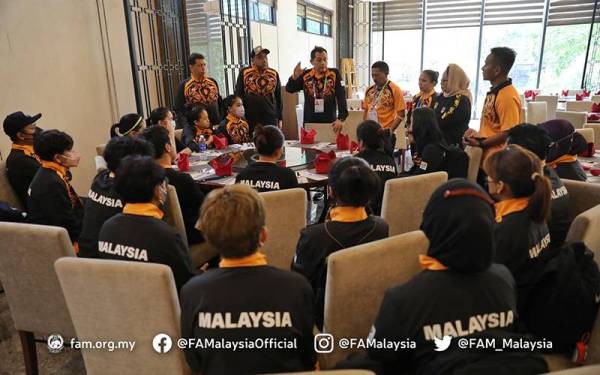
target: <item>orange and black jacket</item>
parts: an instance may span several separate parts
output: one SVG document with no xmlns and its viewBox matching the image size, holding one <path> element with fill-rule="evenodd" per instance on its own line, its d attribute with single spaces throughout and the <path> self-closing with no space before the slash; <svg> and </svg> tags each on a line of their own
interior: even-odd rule
<svg viewBox="0 0 600 375">
<path fill-rule="evenodd" d="M 238 76 L 235 88 L 235 95 L 243 99 L 245 111 L 245 117 L 252 130 L 257 124 L 266 125 L 278 125 L 278 121 L 282 119 L 282 115 L 283 105 L 281 95 L 281 83 L 278 73 L 274 69 L 268 68 L 261 72 L 252 65 L 241 70 Z"/>
<path fill-rule="evenodd" d="M 177 128 L 184 128 L 187 123 L 185 112 L 186 104 L 195 103 L 200 103 L 206 106 L 210 121 L 212 125 L 219 124 L 221 120 L 222 100 L 217 82 L 212 78 L 207 78 L 202 82 L 196 82 L 191 76 L 181 82 L 178 87 L 173 108 L 176 114 Z"/>
<path fill-rule="evenodd" d="M 344 86 L 342 84 L 341 74 L 337 69 L 329 68 L 325 75 L 317 79 L 313 69 L 306 70 L 297 78 L 290 77 L 286 85 L 286 92 L 293 93 L 303 90 L 304 94 L 304 123 L 332 123 L 337 119 L 344 121 L 348 116 L 346 93 Z M 324 113 L 315 113 L 315 97 L 318 99 L 324 99 Z"/>
<path fill-rule="evenodd" d="M 67 181 L 70 179 L 70 173 L 67 172 L 61 176 L 58 171 L 42 166 L 38 171 L 33 179 L 29 188 L 29 192 L 27 204 L 28 210 L 28 220 L 30 223 L 43 225 L 58 226 L 66 229 L 72 242 L 77 242 L 81 231 L 83 216 L 83 206 L 77 194 Z"/>
<path fill-rule="evenodd" d="M 30 146 L 32 152 L 28 152 L 21 149 L 17 149 L 13 147 L 6 160 L 6 172 L 8 180 L 16 195 L 23 207 L 26 207 L 27 201 L 27 191 L 34 177 L 40 166 L 40 163 L 36 157 L 32 156 L 33 148 L 34 147 Z"/>
</svg>

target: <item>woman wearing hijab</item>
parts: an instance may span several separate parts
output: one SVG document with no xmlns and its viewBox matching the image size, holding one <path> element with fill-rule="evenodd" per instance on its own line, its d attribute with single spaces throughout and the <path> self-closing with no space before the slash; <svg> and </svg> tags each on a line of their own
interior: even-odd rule
<svg viewBox="0 0 600 375">
<path fill-rule="evenodd" d="M 370 358 L 382 364 L 384 374 L 414 373 L 425 374 L 449 374 L 459 367 L 466 373 L 491 373 L 483 370 L 495 369 L 499 363 L 477 364 L 477 371 L 472 367 L 480 358 L 470 357 L 467 361 L 464 356 L 469 354 L 465 350 L 457 352 L 452 360 L 445 357 L 453 352 L 441 353 L 434 350 L 435 339 L 441 340 L 445 335 L 454 337 L 482 335 L 510 336 L 514 330 L 516 315 L 516 296 L 513 278 L 506 267 L 492 263 L 494 248 L 494 214 L 492 200 L 480 187 L 464 179 L 453 179 L 440 187 L 433 193 L 424 212 L 421 227 L 430 242 L 427 254 L 419 257 L 423 271 L 404 284 L 387 290 L 369 337 L 371 339 L 392 341 L 409 339 L 417 343 L 414 350 L 401 350 L 370 348 L 368 352 Z M 500 353 L 493 353 L 484 358 L 493 362 Z M 515 373 L 537 373 L 516 371 Z M 472 371 L 464 371 L 466 367 Z"/>
<path fill-rule="evenodd" d="M 587 177 L 576 156 L 587 147 L 587 143 L 581 134 L 577 133 L 571 123 L 567 120 L 555 119 L 537 125 L 546 131 L 550 136 L 551 140 L 546 161 L 549 167 L 553 169 L 557 173 L 560 178 L 573 180 L 586 181 Z"/>
<path fill-rule="evenodd" d="M 447 145 L 456 145 L 462 148 L 462 137 L 468 127 L 471 116 L 472 96 L 469 89 L 470 81 L 461 67 L 455 64 L 449 64 L 442 76 L 441 83 L 442 93 L 435 97 L 433 107 L 437 117 L 438 125 L 444 134 Z"/>
</svg>

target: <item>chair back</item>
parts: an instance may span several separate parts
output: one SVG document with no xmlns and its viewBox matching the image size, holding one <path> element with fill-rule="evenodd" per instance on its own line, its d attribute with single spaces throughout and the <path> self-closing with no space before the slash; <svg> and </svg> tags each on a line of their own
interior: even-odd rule
<svg viewBox="0 0 600 375">
<path fill-rule="evenodd" d="M 569 215 L 571 220 L 573 220 L 580 214 L 600 204 L 600 184 L 590 183 L 579 181 L 565 179 L 561 179 L 569 194 Z"/>
<path fill-rule="evenodd" d="M 96 146 L 96 152 L 98 156 L 104 156 L 104 151 L 106 147 L 106 144 L 100 144 Z"/>
<path fill-rule="evenodd" d="M 556 118 L 556 113 L 558 105 L 558 96 L 556 95 L 537 95 L 535 101 L 538 102 L 546 102 L 547 106 L 547 117 L 546 115 L 547 120 L 552 120 Z"/>
<path fill-rule="evenodd" d="M 587 112 L 559 111 L 557 111 L 556 116 L 557 119 L 561 119 L 569 121 L 575 129 L 583 128 L 587 121 Z"/>
<path fill-rule="evenodd" d="M 21 209 L 23 208 L 11 185 L 8 179 L 6 171 L 6 161 L 0 161 L 0 201 L 7 202 L 10 206 Z"/>
<path fill-rule="evenodd" d="M 469 163 L 467 177 L 468 180 L 473 183 L 476 183 L 478 174 L 480 168 L 483 151 L 480 147 L 465 146 L 465 152 L 469 158 Z"/>
<path fill-rule="evenodd" d="M 173 185 L 168 185 L 167 194 L 167 199 L 165 211 L 165 221 L 176 229 L 182 238 L 183 242 L 187 244 L 187 237 L 185 225 L 176 190 Z"/>
<path fill-rule="evenodd" d="M 591 112 L 592 102 L 591 100 L 584 100 L 582 101 L 567 101 L 566 104 L 566 109 L 567 111 L 578 112 Z"/>
<path fill-rule="evenodd" d="M 588 248 L 590 248 L 594 253 L 594 258 L 600 267 L 600 204 L 583 212 L 576 217 L 571 224 L 565 241 L 574 242 L 584 242 Z"/>
<path fill-rule="evenodd" d="M 527 105 L 527 115 L 526 113 L 527 122 L 533 124 L 537 124 L 545 122 L 547 118 L 547 103 L 542 101 L 537 101 L 533 102 L 528 102 Z"/>
</svg>

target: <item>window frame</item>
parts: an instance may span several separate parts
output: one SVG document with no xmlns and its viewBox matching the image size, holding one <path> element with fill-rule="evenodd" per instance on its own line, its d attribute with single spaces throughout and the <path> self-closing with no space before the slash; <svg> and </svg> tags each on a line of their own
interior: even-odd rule
<svg viewBox="0 0 600 375">
<path fill-rule="evenodd" d="M 297 31 L 305 32 L 314 35 L 318 35 L 333 38 L 333 12 L 324 8 L 299 0 L 297 2 L 297 8 L 296 27 Z M 308 31 L 308 20 L 319 24 L 319 32 Z M 307 16 L 309 9 L 320 14 L 320 19 L 318 20 L 311 18 Z M 298 9 L 301 7 L 305 8 L 303 14 L 298 14 Z M 301 21 L 301 28 L 298 23 Z"/>
<path fill-rule="evenodd" d="M 264 24 L 276 26 L 277 25 L 276 18 L 276 8 L 273 4 L 272 6 L 261 2 L 257 0 L 249 0 L 249 17 L 251 22 L 263 23 Z M 261 18 L 260 5 L 271 8 L 270 9 L 271 20 L 266 20 L 268 19 Z"/>
</svg>

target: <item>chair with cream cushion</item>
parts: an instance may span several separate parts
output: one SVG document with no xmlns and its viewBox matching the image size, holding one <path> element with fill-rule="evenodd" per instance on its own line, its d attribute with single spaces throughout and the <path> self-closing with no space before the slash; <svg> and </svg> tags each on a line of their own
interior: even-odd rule
<svg viewBox="0 0 600 375">
<path fill-rule="evenodd" d="M 566 120 L 570 122 L 575 129 L 583 128 L 587 121 L 587 112 L 559 111 L 556 111 L 556 118 Z"/>
<path fill-rule="evenodd" d="M 428 240 L 422 231 L 414 231 L 335 252 L 329 256 L 325 297 L 324 327 L 323 332 L 331 334 L 335 338 L 366 338 L 377 315 L 385 292 L 389 288 L 406 282 L 421 271 L 418 256 L 427 252 Z M 322 368 L 330 368 L 349 354 L 352 350 L 335 347 L 333 352 L 322 356 L 319 361 Z"/>
<path fill-rule="evenodd" d="M 183 129 L 177 129 L 174 131 L 174 135 L 175 139 L 176 139 L 181 142 L 182 141 L 183 133 Z"/>
<path fill-rule="evenodd" d="M 547 119 L 547 103 L 542 101 L 527 102 L 527 113 L 526 117 L 527 119 L 527 123 L 534 124 L 539 124 L 545 122 Z"/>
<path fill-rule="evenodd" d="M 96 146 L 96 152 L 98 156 L 104 156 L 104 151 L 106 147 L 106 144 L 100 144 Z"/>
<path fill-rule="evenodd" d="M 447 181 L 448 177 L 447 172 L 436 172 L 432 173 L 388 180 L 385 185 L 383 198 L 381 215 L 389 225 L 389 236 L 410 232 L 419 229 L 425 207 L 431 196 L 434 190 Z"/>
<path fill-rule="evenodd" d="M 300 236 L 300 232 L 306 225 L 306 219 L 307 195 L 305 190 L 300 188 L 260 193 L 264 203 L 266 219 L 266 226 L 268 230 L 268 238 L 261 251 L 267 256 L 268 264 L 282 269 L 289 270 L 296 250 L 296 246 Z"/>
<path fill-rule="evenodd" d="M 465 146 L 465 152 L 469 158 L 469 164 L 468 169 L 467 178 L 470 182 L 477 183 L 477 178 L 478 172 L 480 168 L 482 155 L 483 153 L 481 148 L 479 147 Z"/>
<path fill-rule="evenodd" d="M 16 223 L 0 222 L 0 274 L 10 312 L 21 341 L 25 363 L 26 375 L 38 374 L 37 353 L 33 334 L 43 336 L 59 333 L 65 340 L 75 337 L 75 332 L 59 282 L 54 271 L 54 262 L 61 257 L 74 257 L 74 251 L 66 230 L 60 227 Z M 75 285 L 78 289 L 82 290 L 82 285 Z M 42 350 L 47 350 L 45 344 Z"/>
<path fill-rule="evenodd" d="M 567 111 L 578 112 L 591 112 L 592 102 L 591 100 L 584 100 L 582 101 L 567 101 L 566 104 L 566 109 Z"/>
<path fill-rule="evenodd" d="M 94 159 L 95 163 L 95 164 L 96 173 L 100 173 L 99 172 L 107 169 L 107 165 L 106 161 L 102 156 L 96 155 Z"/>
<path fill-rule="evenodd" d="M 547 120 L 551 120 L 556 118 L 556 113 L 558 105 L 558 96 L 556 95 L 537 95 L 535 101 L 538 102 L 546 102 L 547 106 L 547 117 L 546 115 Z"/>
<path fill-rule="evenodd" d="M 180 307 L 176 288 L 171 269 L 163 264 L 133 262 L 129 261 L 73 258 L 62 258 L 56 262 L 55 267 L 79 341 L 106 341 L 123 340 L 135 342 L 134 350 L 92 350 L 82 349 L 87 374 L 190 374 L 191 372 L 185 361 L 184 352 L 176 347 L 176 341 L 180 334 Z M 174 347 L 167 353 L 157 354 L 153 348 L 153 339 L 160 333 L 166 334 L 172 338 Z"/>
<path fill-rule="evenodd" d="M 600 264 L 600 205 L 596 205 L 596 206 L 585 211 L 576 216 L 571 224 L 565 241 L 574 242 L 584 242 L 588 248 L 590 248 L 595 254 L 594 259 Z"/>
<path fill-rule="evenodd" d="M 575 131 L 582 135 L 584 139 L 585 139 L 587 143 L 595 143 L 595 132 L 593 128 L 585 126 L 584 128 L 576 129 Z"/>
<path fill-rule="evenodd" d="M 21 203 L 19 201 L 8 179 L 6 172 L 6 161 L 0 161 L 0 201 L 6 202 L 11 206 L 17 208 L 22 209 Z"/>
<path fill-rule="evenodd" d="M 587 123 L 584 125 L 584 129 L 588 128 L 594 130 L 594 143 L 596 148 L 600 148 L 600 123 Z"/>
<path fill-rule="evenodd" d="M 591 101 L 594 103 L 599 104 L 600 104 L 600 95 L 592 95 Z"/>
<path fill-rule="evenodd" d="M 571 221 L 580 214 L 600 204 L 600 184 L 565 179 L 561 179 L 569 194 L 569 214 Z"/>
</svg>

